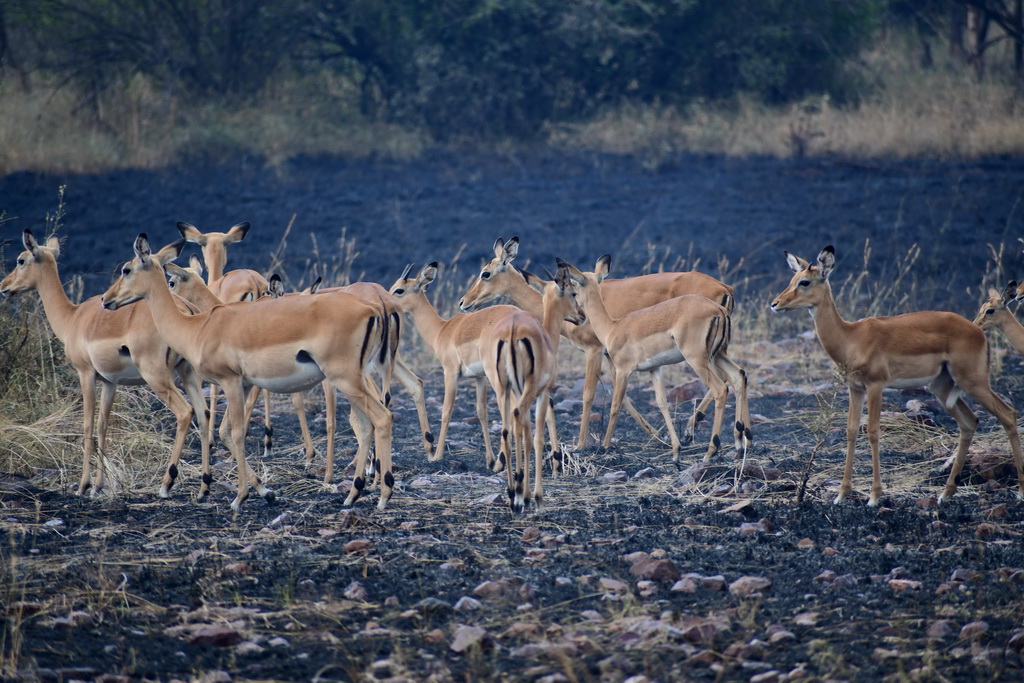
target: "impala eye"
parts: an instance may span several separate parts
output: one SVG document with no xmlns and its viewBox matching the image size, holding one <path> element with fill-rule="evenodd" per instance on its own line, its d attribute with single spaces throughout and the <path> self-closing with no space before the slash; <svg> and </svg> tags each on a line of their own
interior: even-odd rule
<svg viewBox="0 0 1024 683">
<path fill-rule="evenodd" d="M 480 277 L 482 280 L 486 280 L 490 278 L 491 274 L 489 271 L 482 271 Z"/>
<path fill-rule="evenodd" d="M 801 280 L 798 284 L 798 286 L 803 287 L 807 287 L 810 285 L 810 281 L 805 279 L 806 280 Z"/>
<path fill-rule="evenodd" d="M 404 295 L 405 291 L 404 288 L 398 288 L 393 291 L 392 294 L 396 296 L 400 296 Z"/>
<path fill-rule="evenodd" d="M 986 315 L 992 315 L 995 313 L 995 309 L 994 308 L 990 308 L 986 310 Z"/>
<path fill-rule="evenodd" d="M 24 266 L 26 262 L 24 258 L 18 258 L 17 263 L 18 266 Z"/>
<path fill-rule="evenodd" d="M 122 269 L 122 276 L 127 276 L 131 274 L 131 269 L 127 266 Z"/>
</svg>

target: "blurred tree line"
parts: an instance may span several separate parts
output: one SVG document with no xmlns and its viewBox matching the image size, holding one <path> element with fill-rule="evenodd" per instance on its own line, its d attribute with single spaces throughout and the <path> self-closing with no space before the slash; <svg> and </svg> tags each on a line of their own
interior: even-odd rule
<svg viewBox="0 0 1024 683">
<path fill-rule="evenodd" d="M 740 93 L 766 103 L 782 103 L 825 92 L 837 103 L 853 97 L 860 87 L 850 63 L 887 26 L 915 32 L 928 59 L 934 60 L 931 46 L 940 36 L 982 71 L 986 49 L 996 40 L 1013 40 L 1020 60 L 1022 0 L 294 0 L 0 0 L 0 50 L 4 78 L 16 78 L 30 88 L 33 74 L 43 71 L 79 88 L 89 98 L 141 74 L 159 89 L 193 100 L 239 102 L 256 99 L 268 82 L 330 69 L 354 85 L 360 111 L 372 119 L 427 129 L 434 137 L 531 137 L 548 122 L 582 120 L 603 108 L 628 103 L 684 106 L 696 100 L 727 101 Z"/>
</svg>

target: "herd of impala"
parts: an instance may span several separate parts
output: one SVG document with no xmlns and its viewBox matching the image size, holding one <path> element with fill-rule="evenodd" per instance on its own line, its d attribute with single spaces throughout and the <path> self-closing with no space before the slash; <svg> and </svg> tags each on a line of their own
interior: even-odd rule
<svg viewBox="0 0 1024 683">
<path fill-rule="evenodd" d="M 80 378 L 84 407 L 84 458 L 78 493 L 103 489 L 107 426 L 117 385 L 148 385 L 176 416 L 176 436 L 159 494 L 167 498 L 193 417 L 198 424 L 202 459 L 201 497 L 208 495 L 211 483 L 210 454 L 218 387 L 227 403 L 218 433 L 236 460 L 239 486 L 231 507 L 238 512 L 251 487 L 268 500 L 274 497 L 245 460 L 244 443 L 249 414 L 261 391 L 290 394 L 299 419 L 308 463 L 315 455 L 303 408 L 303 392 L 322 383 L 327 405 L 327 484 L 333 479 L 335 389 L 350 401 L 350 421 L 358 442 L 354 481 L 345 502 L 352 505 L 369 483 L 381 486 L 378 507 L 383 510 L 393 491 L 391 381 L 394 374 L 416 402 L 424 449 L 429 460 L 441 459 L 460 377 L 474 378 L 487 467 L 507 473 L 509 503 L 515 513 L 543 503 L 542 468 L 546 428 L 553 472 L 561 473 L 563 459 L 550 400 L 562 335 L 586 356 L 578 451 L 587 445 L 591 411 L 604 355 L 609 357 L 613 389 L 603 447 L 609 447 L 622 406 L 652 435 L 658 434 L 625 394 L 629 377 L 636 369 L 651 372 L 656 400 L 678 465 L 681 446 L 667 402 L 662 367 L 686 360 L 709 390 L 684 428 L 689 442 L 713 400 L 715 408 L 706 462 L 722 447 L 720 438 L 729 386 L 735 395 L 734 445 L 737 458 L 744 458 L 751 443 L 746 374 L 729 356 L 733 288 L 699 272 L 661 273 L 609 280 L 610 256 L 601 256 L 593 271 L 583 272 L 561 259 L 549 280 L 515 268 L 519 237 L 494 242 L 494 256 L 459 303 L 462 312 L 446 320 L 438 314 L 425 293 L 437 275 L 438 263 L 407 267 L 389 290 L 373 282 L 284 294 L 279 281 L 251 270 L 225 271 L 227 246 L 244 238 L 250 225 L 242 222 L 226 232 L 203 233 L 188 223 L 177 224 L 183 239 L 154 252 L 145 233 L 134 241 L 134 257 L 104 294 L 75 305 L 66 295 L 58 274 L 59 241 L 52 237 L 43 245 L 26 229 L 15 269 L 0 284 L 0 294 L 37 290 L 51 326 Z M 1006 307 L 1024 296 L 1024 285 L 1011 284 L 1001 293 L 992 291 L 973 324 L 957 314 L 933 311 L 847 322 L 838 314 L 829 283 L 836 257 L 830 245 L 812 263 L 786 252 L 793 279 L 771 304 L 773 312 L 809 308 L 821 343 L 849 383 L 846 465 L 837 503 L 850 495 L 855 445 L 866 395 L 873 477 L 869 506 L 880 503 L 879 422 L 884 387 L 929 387 L 960 427 L 956 456 L 939 502 L 952 496 L 978 421 L 964 397 L 972 398 L 998 418 L 1008 436 L 1018 476 L 1018 497 L 1024 497 L 1024 471 L 1015 410 L 991 390 L 985 329 L 997 328 L 1024 354 L 1024 328 Z M 444 370 L 444 393 L 440 429 L 435 440 L 428 424 L 422 382 L 402 360 L 398 351 L 405 312 Z M 487 414 L 487 385 L 495 392 L 502 424 L 498 457 L 491 450 Z M 186 269 L 173 264 L 186 240 L 200 245 L 208 276 L 195 255 Z M 96 384 L 101 388 L 97 440 L 94 436 Z M 265 454 L 273 447 L 268 398 Z M 515 305 L 482 305 L 504 296 Z M 534 457 L 534 485 L 530 489 L 530 447 Z M 202 391 L 202 381 L 211 383 L 208 405 Z M 176 375 L 189 398 L 187 402 L 174 382 Z"/>
</svg>

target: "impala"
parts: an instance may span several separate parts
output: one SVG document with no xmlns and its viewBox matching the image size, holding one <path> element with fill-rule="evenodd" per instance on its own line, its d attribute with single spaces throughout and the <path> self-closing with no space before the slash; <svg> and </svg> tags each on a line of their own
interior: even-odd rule
<svg viewBox="0 0 1024 683">
<path fill-rule="evenodd" d="M 357 282 L 345 286 L 322 288 L 322 280 L 319 276 L 314 283 L 299 293 L 304 295 L 324 293 L 343 292 L 353 295 L 381 309 L 385 323 L 385 332 L 388 339 L 388 358 L 377 368 L 381 376 L 381 384 L 386 404 L 390 405 L 390 387 L 393 374 L 411 395 L 415 404 L 420 425 L 423 447 L 429 460 L 433 454 L 433 435 L 429 428 L 424 397 L 423 382 L 407 365 L 397 351 L 401 336 L 402 310 L 397 300 L 381 284 L 370 282 Z M 328 452 L 333 454 L 333 431 L 330 427 L 335 410 L 334 394 L 327 392 L 328 436 Z M 275 274 L 270 279 L 270 294 L 275 297 L 286 296 L 281 279 Z"/>
<path fill-rule="evenodd" d="M 554 280 L 544 285 L 542 322 L 530 313 L 515 309 L 484 330 L 480 342 L 484 371 L 496 394 L 502 420 L 501 451 L 507 466 L 508 493 L 511 509 L 520 513 L 532 499 L 539 509 L 543 499 L 542 473 L 543 467 L 544 427 L 550 407 L 550 392 L 557 373 L 557 354 L 560 336 L 559 329 L 562 320 L 577 324 L 586 319 L 579 307 L 565 268 L 559 268 Z M 533 442 L 535 483 L 532 495 L 528 493 L 530 484 L 528 454 L 528 446 Z M 536 433 L 532 433 L 529 410 L 536 401 Z M 513 460 L 509 434 L 514 438 L 516 456 Z"/>
<path fill-rule="evenodd" d="M 207 283 L 213 296 L 220 302 L 234 302 L 253 301 L 269 294 L 269 281 L 258 272 L 250 269 L 240 269 L 224 272 L 227 259 L 227 247 L 244 239 L 250 228 L 249 222 L 238 223 L 225 232 L 202 233 L 195 226 L 185 222 L 178 222 L 176 226 L 184 239 L 200 246 L 208 272 Z M 273 450 L 273 430 L 271 422 L 270 397 L 269 392 L 263 392 L 265 409 L 264 434 L 264 457 L 270 457 Z M 215 385 L 210 387 L 209 398 L 210 419 L 209 424 L 211 443 L 216 419 L 218 389 Z M 194 268 L 198 262 L 194 256 L 189 259 Z M 311 448 L 311 441 L 306 441 L 306 446 Z"/>
<path fill-rule="evenodd" d="M 118 311 L 104 311 L 98 296 L 76 305 L 69 300 L 61 283 L 56 262 L 59 255 L 59 241 L 52 236 L 45 246 L 39 244 L 29 229 L 23 232 L 24 251 L 18 256 L 16 268 L 0 283 L 0 293 L 10 295 L 29 290 L 38 290 L 50 326 L 64 346 L 64 353 L 78 373 L 83 399 L 83 470 L 77 493 L 84 495 L 92 485 L 94 492 L 103 490 L 105 475 L 104 461 L 109 416 L 118 385 L 147 385 L 175 413 L 176 432 L 170 460 L 163 477 L 159 496 L 166 498 L 178 475 L 177 468 L 193 413 L 192 408 L 174 385 L 173 372 L 177 371 L 194 406 L 204 405 L 199 380 L 191 366 L 169 347 L 159 335 L 149 308 L 144 306 Z M 97 382 L 100 386 L 97 471 L 95 484 L 91 482 L 91 463 L 96 451 L 94 428 Z M 200 494 L 205 496 L 209 489 L 209 443 L 204 436 L 202 440 L 203 477 Z M 180 242 L 164 248 L 152 258 L 164 264 L 176 257 L 182 246 Z M 206 434 L 206 412 L 200 409 L 196 415 L 202 435 Z M 177 310 L 185 304 L 179 300 L 170 304 Z"/>
<path fill-rule="evenodd" d="M 253 301 L 251 294 L 241 301 L 227 304 L 217 297 L 202 278 L 203 267 L 197 256 L 193 255 L 189 261 L 189 267 L 184 268 L 171 263 L 165 264 L 165 271 L 168 277 L 168 285 L 172 292 L 195 306 L 199 311 L 204 312 L 221 305 L 241 305 Z M 259 395 L 263 394 L 265 401 L 264 458 L 269 458 L 272 453 L 272 429 L 270 425 L 270 393 L 263 391 L 258 387 L 254 387 L 250 392 L 245 407 L 245 424 L 248 425 L 251 414 Z M 305 450 L 307 464 L 311 463 L 316 454 L 305 413 L 302 393 L 293 393 L 290 397 L 298 419 Z M 332 430 L 334 417 L 332 412 L 328 417 L 328 431 Z M 216 402 L 216 391 L 211 387 L 211 406 Z M 330 462 L 333 450 L 327 455 Z M 212 424 L 210 438 L 212 443 Z"/>
<path fill-rule="evenodd" d="M 710 443 L 703 460 L 708 461 L 720 448 L 720 434 L 728 388 L 723 376 L 733 385 L 736 396 L 736 428 L 740 457 L 744 457 L 743 436 L 749 423 L 745 374 L 726 354 L 731 332 L 731 318 L 725 307 L 703 296 L 684 295 L 630 312 L 619 318 L 613 317 L 607 309 L 600 284 L 607 272 L 610 257 L 606 254 L 598 262 L 598 271 L 584 273 L 569 264 L 560 263 L 568 268 L 570 276 L 578 285 L 578 297 L 594 332 L 609 355 L 613 371 L 613 396 L 603 447 L 609 447 L 630 376 L 635 370 L 651 371 L 657 404 L 667 427 L 673 454 L 673 461 L 678 465 L 681 445 L 669 411 L 661 367 L 685 360 L 712 393 L 716 406 Z M 697 418 L 696 414 L 687 426 L 686 439 L 692 440 Z"/>
<path fill-rule="evenodd" d="M 845 376 L 849 392 L 846 457 L 843 480 L 835 502 L 839 503 L 850 494 L 855 444 L 866 394 L 868 417 L 867 429 L 872 459 L 872 488 L 868 505 L 878 506 L 882 493 L 879 459 L 879 425 L 883 390 L 887 387 L 906 388 L 926 386 L 934 393 L 958 425 L 960 434 L 955 459 L 939 502 L 946 502 L 957 491 L 956 479 L 961 471 L 978 422 L 962 394 L 973 397 L 995 416 L 1007 432 L 1018 474 L 1020 496 L 1024 496 L 1024 467 L 1014 409 L 994 393 L 989 384 L 988 347 L 984 331 L 955 313 L 932 311 L 912 313 L 890 317 L 871 317 L 852 322 L 842 319 L 836 307 L 829 281 L 835 262 L 835 250 L 830 244 L 820 252 L 814 264 L 786 252 L 787 265 L 795 272 L 789 285 L 770 305 L 774 312 L 810 307 L 816 332 L 824 349 Z"/>
<path fill-rule="evenodd" d="M 394 479 L 391 467 L 392 416 L 369 376 L 371 360 L 386 347 L 382 322 L 375 308 L 350 295 L 310 296 L 287 301 L 265 298 L 243 306 L 219 306 L 191 317 L 181 314 L 175 306 L 160 262 L 152 257 L 147 236 L 142 233 L 134 243 L 135 258 L 123 265 L 120 276 L 102 297 L 104 308 L 116 309 L 142 299 L 149 304 L 159 334 L 207 380 L 218 384 L 227 399 L 227 420 L 221 423 L 221 438 L 228 443 L 238 468 L 238 492 L 230 507 L 237 512 L 248 495 L 250 478 L 258 493 L 271 501 L 274 494 L 249 470 L 244 453 L 245 424 L 244 419 L 245 390 L 250 384 L 281 393 L 301 392 L 327 379 L 346 395 L 362 427 L 361 434 L 373 434 L 382 477 L 379 508 L 384 508 L 393 491 Z M 356 477 L 345 504 L 350 506 L 361 494 L 366 483 L 362 476 L 370 440 L 362 437 L 358 446 Z"/>
<path fill-rule="evenodd" d="M 437 275 L 438 263 L 432 262 L 422 268 L 415 277 L 410 277 L 414 266 L 409 264 L 389 291 L 411 317 L 415 326 L 442 366 L 444 378 L 444 394 L 440 428 L 432 461 L 443 458 L 446 436 L 457 391 L 457 380 L 462 377 L 474 378 L 476 388 L 476 412 L 482 429 L 487 467 L 492 469 L 507 464 L 494 460 L 489 437 L 486 400 L 486 379 L 481 358 L 481 337 L 485 331 L 511 312 L 519 310 L 512 306 L 494 306 L 475 313 L 460 313 L 446 320 L 441 317 L 427 298 L 426 291 Z"/>
<path fill-rule="evenodd" d="M 681 295 L 692 294 L 704 296 L 720 304 L 731 314 L 734 301 L 732 288 L 709 276 L 695 271 L 652 274 L 623 279 L 604 279 L 601 283 L 601 292 L 610 316 L 617 317 Z M 463 311 L 473 310 L 501 296 L 508 296 L 516 305 L 541 317 L 541 296 L 528 286 L 525 276 L 511 264 L 517 254 L 521 243 L 517 235 L 506 242 L 499 237 L 494 244 L 494 257 L 481 271 L 477 279 L 460 302 Z M 562 324 L 561 333 L 571 344 L 585 352 L 585 367 L 583 401 L 579 437 L 575 449 L 580 450 L 586 446 L 592 406 L 600 374 L 604 348 L 590 323 L 577 326 Z M 752 436 L 747 424 L 734 434 L 737 454 L 749 447 Z M 655 436 L 655 429 L 638 413 L 627 395 L 623 400 L 626 409 L 649 434 Z M 701 420 L 712 397 L 709 391 L 693 416 L 695 424 Z M 594 269 L 607 274 L 611 256 L 605 256 Z"/>
<path fill-rule="evenodd" d="M 1010 303 L 1016 300 L 1018 287 L 1017 282 L 1010 282 L 1001 294 L 995 289 L 989 289 L 989 299 L 982 304 L 974 321 L 982 330 L 999 329 L 1014 348 L 1020 353 L 1024 353 L 1024 328 L 1014 315 L 1007 308 Z"/>
</svg>

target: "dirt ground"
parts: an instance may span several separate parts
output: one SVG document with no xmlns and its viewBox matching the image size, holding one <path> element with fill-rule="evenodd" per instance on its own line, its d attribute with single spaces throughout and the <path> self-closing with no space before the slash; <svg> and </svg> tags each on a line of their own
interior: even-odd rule
<svg viewBox="0 0 1024 683">
<path fill-rule="evenodd" d="M 737 466 L 728 452 L 701 468 L 707 425 L 674 467 L 669 450 L 623 416 L 614 446 L 572 454 L 566 477 L 545 479 L 545 507 L 517 516 L 507 511 L 503 477 L 485 470 L 469 385 L 462 387 L 445 460 L 430 464 L 420 449 L 414 406 L 400 387 L 394 391 L 396 491 L 386 511 L 377 510 L 375 490 L 347 510 L 338 491 L 321 486 L 323 459 L 304 469 L 288 401 L 274 403 L 275 455 L 260 458 L 258 424 L 246 442 L 251 461 L 278 495 L 271 506 L 253 495 L 237 517 L 230 509 L 233 463 L 220 453 L 211 499 L 199 503 L 195 438 L 170 501 L 156 498 L 157 485 L 90 498 L 72 496 L 54 471 L 0 477 L 0 593 L 4 617 L 3 652 L 10 680 L 630 681 L 725 680 L 1020 680 L 1024 671 L 1024 505 L 1016 500 L 1005 437 L 985 412 L 960 491 L 949 505 L 935 507 L 956 428 L 925 392 L 887 392 L 882 461 L 886 496 L 880 509 L 864 505 L 871 464 L 863 453 L 855 469 L 856 500 L 832 505 L 841 474 L 845 407 L 803 315 L 793 314 L 792 332 L 742 359 L 752 376 L 753 447 L 736 491 Z M 158 243 L 174 241 L 178 219 L 215 231 L 247 219 L 254 227 L 229 264 L 264 269 L 276 253 L 292 285 L 333 268 L 340 237 L 355 250 L 348 273 L 390 285 L 407 262 L 441 261 L 454 293 L 487 255 L 494 237 L 520 234 L 533 263 L 545 266 L 557 256 L 585 264 L 610 251 L 617 276 L 685 263 L 738 283 L 737 327 L 788 279 L 782 249 L 811 258 L 828 242 L 858 271 L 868 242 L 870 276 L 886 279 L 915 242 L 922 250 L 913 268 L 915 304 L 975 313 L 982 274 L 1000 268 L 1024 278 L 1017 237 L 1023 234 L 1024 161 L 874 163 L 682 157 L 653 166 L 640 159 L 605 157 L 490 158 L 441 155 L 413 162 L 306 159 L 269 171 L 246 159 L 222 167 L 65 178 L 21 174 L 0 178 L 10 240 L 26 226 L 41 234 L 59 185 L 67 183 L 62 275 L 83 274 L 85 294 L 98 294 L 141 230 Z M 571 351 L 555 400 L 565 442 L 577 428 L 581 354 Z M 1024 364 L 1011 353 L 1002 357 L 993 384 L 1019 408 L 1024 407 Z M 421 356 L 413 360 L 425 382 L 435 429 L 441 400 L 441 371 Z M 658 416 L 645 381 L 637 378 L 630 395 L 656 425 Z M 322 402 L 311 393 L 310 418 L 322 454 L 324 431 Z M 594 429 L 600 435 L 608 415 L 605 383 Z M 159 429 L 172 428 L 168 412 L 153 404 Z M 351 433 L 344 430 L 340 463 L 351 455 Z M 796 498 L 813 454 L 804 501 Z M 676 403 L 680 423 L 693 407 Z"/>
</svg>

